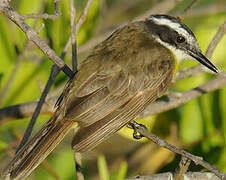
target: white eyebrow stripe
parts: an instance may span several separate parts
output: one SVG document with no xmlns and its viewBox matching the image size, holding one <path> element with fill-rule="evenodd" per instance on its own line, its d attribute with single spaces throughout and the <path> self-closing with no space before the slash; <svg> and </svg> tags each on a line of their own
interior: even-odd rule
<svg viewBox="0 0 226 180">
<path fill-rule="evenodd" d="M 160 25 L 164 25 L 168 26 L 176 31 L 180 34 L 185 35 L 183 36 L 188 37 L 190 36 L 188 32 L 185 30 L 184 29 L 179 23 L 176 23 L 168 19 L 163 18 L 159 19 L 154 17 L 149 18 L 154 21 L 156 23 Z"/>
</svg>

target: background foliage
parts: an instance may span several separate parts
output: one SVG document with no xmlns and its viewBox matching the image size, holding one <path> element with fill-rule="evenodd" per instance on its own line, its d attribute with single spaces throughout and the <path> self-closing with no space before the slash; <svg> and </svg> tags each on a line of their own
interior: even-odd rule
<svg viewBox="0 0 226 180">
<path fill-rule="evenodd" d="M 225 144 L 226 138 L 226 88 L 207 94 L 184 105 L 178 108 L 165 113 L 145 118 L 141 120 L 144 123 L 156 134 L 178 146 L 184 148 L 197 155 L 203 156 L 209 162 L 215 165 L 223 171 L 226 171 L 226 148 Z M 179 157 L 172 153 L 156 146 L 151 143 L 146 143 L 142 140 L 138 142 L 131 140 L 131 131 L 125 128 L 119 134 L 112 137 L 107 141 L 98 146 L 94 151 L 84 154 L 84 162 L 85 176 L 90 179 L 95 179 L 100 178 L 104 180 L 111 179 L 115 179 L 119 180 L 132 175 L 153 173 L 167 171 L 172 171 L 176 168 L 179 161 Z M 0 56 L 1 60 L 0 73 L 0 94 L 7 83 L 12 73 L 17 71 L 16 76 L 5 98 L 1 100 L 1 107 L 35 100 L 39 98 L 41 94 L 41 86 L 47 81 L 50 71 L 52 63 L 31 43 L 27 43 L 25 36 L 18 28 L 4 17 L 0 15 Z M 142 14 L 162 1 L 154 0 L 94 0 L 89 12 L 86 20 L 77 36 L 78 45 L 83 51 L 79 49 L 79 61 L 81 61 L 88 55 L 89 49 L 85 49 L 86 45 L 89 41 L 102 35 L 111 30 L 124 21 L 129 21 Z M 204 52 L 219 27 L 226 19 L 226 14 L 219 9 L 224 5 L 226 8 L 226 2 L 223 0 L 200 0 L 194 8 L 198 13 L 185 16 L 184 21 L 195 33 L 201 48 Z M 38 168 L 29 179 L 75 179 L 75 174 L 73 156 L 70 146 L 72 132 L 47 159 L 44 164 Z M 40 33 L 42 38 L 46 40 L 55 51 L 60 54 L 70 34 L 70 26 L 69 3 L 65 0 L 60 1 L 60 10 L 62 14 L 57 20 L 27 20 L 28 24 L 38 29 L 43 22 L 46 26 Z M 29 119 L 23 119 L 0 124 L 0 169 L 3 168 L 13 154 L 15 146 L 17 145 L 25 129 Z M 15 9 L 22 14 L 39 13 L 40 9 L 48 13 L 54 13 L 53 0 L 34 0 L 30 1 L 26 0 L 18 0 L 11 2 Z M 203 73 L 180 81 L 171 89 L 177 91 L 185 91 L 202 84 L 211 79 L 213 75 Z M 226 45 L 226 37 L 224 37 L 215 51 L 212 60 L 220 69 L 225 71 L 226 67 L 226 53 L 225 49 Z M 179 2 L 171 12 L 181 12 L 192 1 L 188 0 L 184 0 Z M 52 91 L 56 88 L 62 86 L 67 80 L 64 74 L 60 73 L 55 82 Z M 87 2 L 83 0 L 76 0 L 75 3 L 77 12 L 79 15 Z M 35 128 L 36 131 L 49 117 L 49 115 L 41 115 Z M 190 61 L 184 61 L 179 68 L 191 67 L 197 63 Z M 220 8 L 209 12 L 203 12 L 204 9 L 212 6 Z M 66 57 L 66 62 L 70 65 L 70 52 Z M 197 171 L 201 170 L 201 167 L 193 166 L 190 168 Z"/>
</svg>

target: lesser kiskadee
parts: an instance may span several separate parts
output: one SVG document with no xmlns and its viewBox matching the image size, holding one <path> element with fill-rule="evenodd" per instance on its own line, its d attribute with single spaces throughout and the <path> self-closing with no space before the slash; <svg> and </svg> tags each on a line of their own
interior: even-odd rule
<svg viewBox="0 0 226 180">
<path fill-rule="evenodd" d="M 13 179 L 19 178 L 23 179 L 29 175 L 46 157 L 61 141 L 71 128 L 76 126 L 78 130 L 73 139 L 72 144 L 73 149 L 78 152 L 82 152 L 90 150 L 135 118 L 144 108 L 166 92 L 176 71 L 178 62 L 183 59 L 193 59 L 197 60 L 211 70 L 217 73 L 217 68 L 202 54 L 195 37 L 192 31 L 178 19 L 167 15 L 153 15 L 144 20 L 130 23 L 118 29 L 109 37 L 104 41 L 95 47 L 93 51 L 81 65 L 78 72 L 75 77 L 68 82 L 57 104 L 57 109 L 50 119 L 16 155 L 3 172 L 3 176 Z"/>
</svg>

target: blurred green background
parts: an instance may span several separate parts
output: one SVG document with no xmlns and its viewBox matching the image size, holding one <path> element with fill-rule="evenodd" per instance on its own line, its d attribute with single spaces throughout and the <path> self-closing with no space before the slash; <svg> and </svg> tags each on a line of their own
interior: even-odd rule
<svg viewBox="0 0 226 180">
<path fill-rule="evenodd" d="M 207 161 L 225 172 L 226 168 L 226 87 L 214 92 L 207 94 L 171 111 L 140 120 L 147 125 L 153 132 L 171 143 L 203 157 Z M 24 34 L 17 26 L 1 15 L 0 20 L 0 57 L 1 61 L 0 72 L 0 108 L 12 105 L 36 100 L 40 97 L 42 87 L 47 81 L 52 64 L 33 43 L 28 42 Z M 180 157 L 170 152 L 144 140 L 138 141 L 132 140 L 131 131 L 125 128 L 120 133 L 113 136 L 92 151 L 84 154 L 84 174 L 87 179 L 118 180 L 138 174 L 146 174 L 173 171 L 177 167 Z M 85 21 L 77 36 L 79 63 L 90 53 L 90 47 L 101 41 L 120 24 L 133 20 L 137 17 L 143 15 L 165 1 L 155 0 L 94 0 Z M 161 10 L 170 9 L 169 14 L 184 16 L 183 22 L 189 26 L 195 34 L 202 50 L 205 52 L 211 40 L 217 31 L 218 27 L 226 21 L 226 0 L 201 0 L 184 15 L 183 11 L 193 1 L 189 0 L 174 1 L 171 9 L 163 6 Z M 70 143 L 73 133 L 72 131 L 42 165 L 38 167 L 28 179 L 43 179 L 47 180 L 56 179 L 75 179 L 74 161 Z M 70 35 L 70 9 L 68 0 L 61 0 L 60 5 L 61 16 L 55 20 L 38 20 L 30 19 L 25 21 L 31 26 L 38 30 L 42 23 L 46 25 L 39 35 L 60 55 Z M 0 170 L 10 161 L 30 118 L 7 121 L 0 121 Z M 53 0 L 15 0 L 10 3 L 20 14 L 25 14 L 46 12 L 52 14 L 54 10 Z M 203 73 L 192 77 L 178 81 L 172 89 L 179 92 L 186 91 L 202 84 L 215 77 L 207 73 Z M 211 60 L 222 70 L 226 70 L 226 35 L 221 41 L 214 52 Z M 51 91 L 63 86 L 68 78 L 61 72 L 55 81 Z M 75 4 L 78 18 L 85 6 L 87 1 L 83 0 L 76 0 Z M 35 127 L 35 132 L 50 116 L 45 114 L 40 116 Z M 192 61 L 185 61 L 180 65 L 181 69 L 197 65 Z M 67 64 L 71 65 L 71 49 L 64 58 Z M 199 171 L 203 168 L 192 164 L 190 170 Z M 5 86 L 10 82 L 10 88 L 3 94 Z M 16 78 L 9 79 L 14 74 Z"/>
</svg>

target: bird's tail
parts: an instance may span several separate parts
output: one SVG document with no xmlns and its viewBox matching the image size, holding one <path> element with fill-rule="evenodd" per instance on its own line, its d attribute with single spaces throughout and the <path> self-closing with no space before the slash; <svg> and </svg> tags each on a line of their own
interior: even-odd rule
<svg viewBox="0 0 226 180">
<path fill-rule="evenodd" d="M 64 137 L 69 131 L 76 123 L 73 121 L 68 120 L 64 119 L 57 119 L 57 117 L 52 117 L 30 140 L 29 142 L 22 147 L 5 169 L 3 171 L 2 176 L 6 177 L 8 179 L 16 179 L 18 178 L 23 179 L 30 175 L 31 172 L 46 158 L 63 139 Z"/>
</svg>

